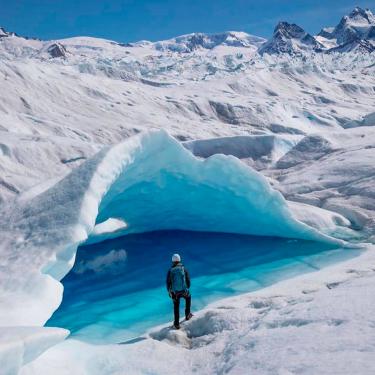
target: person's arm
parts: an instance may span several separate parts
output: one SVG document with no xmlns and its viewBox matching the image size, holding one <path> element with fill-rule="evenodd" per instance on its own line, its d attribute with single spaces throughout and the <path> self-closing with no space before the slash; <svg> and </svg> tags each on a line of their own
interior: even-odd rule
<svg viewBox="0 0 375 375">
<path fill-rule="evenodd" d="M 187 270 L 185 269 L 187 268 L 184 268 L 185 274 L 186 283 L 188 290 L 190 287 L 190 278 Z"/>
<path fill-rule="evenodd" d="M 171 283 L 170 274 L 170 270 L 168 270 L 166 282 L 166 286 L 168 291 L 172 290 L 171 289 Z"/>
</svg>

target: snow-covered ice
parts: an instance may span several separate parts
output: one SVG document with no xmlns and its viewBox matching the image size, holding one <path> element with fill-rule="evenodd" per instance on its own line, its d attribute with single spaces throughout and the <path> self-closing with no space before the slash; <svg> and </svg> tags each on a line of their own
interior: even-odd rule
<svg viewBox="0 0 375 375">
<path fill-rule="evenodd" d="M 69 331 L 59 328 L 37 327 L 0 327 L 0 358 L 2 374 L 11 375 L 17 375 L 21 367 L 34 360 L 42 354 L 46 350 L 64 340 L 68 336 Z"/>
<path fill-rule="evenodd" d="M 253 136 L 241 136 L 213 138 L 208 139 L 183 142 L 183 145 L 197 157 L 206 158 L 215 154 L 232 155 L 240 159 L 248 165 L 257 170 L 261 170 L 274 163 L 284 155 L 304 137 L 300 135 L 255 135 Z"/>
<path fill-rule="evenodd" d="M 265 172 L 275 180 L 273 186 L 280 191 L 289 200 L 308 204 L 339 213 L 352 222 L 358 229 L 362 229 L 358 234 L 359 238 L 365 239 L 374 235 L 375 222 L 374 211 L 375 204 L 374 181 L 374 141 L 375 129 L 371 126 L 342 130 L 338 132 L 316 134 L 307 136 L 285 155 L 270 169 Z"/>
<path fill-rule="evenodd" d="M 60 280 L 73 266 L 78 245 L 89 237 L 95 226 L 110 219 L 122 220 L 126 225 L 122 234 L 172 229 L 236 233 L 285 237 L 319 241 L 343 246 L 343 241 L 327 236 L 294 218 L 286 202 L 280 193 L 272 189 L 265 177 L 231 156 L 215 155 L 203 161 L 198 160 L 177 141 L 163 131 L 151 131 L 131 138 L 114 146 L 105 148 L 47 190 L 27 200 L 17 200 L 1 207 L 1 248 L 3 260 L 0 286 L 5 294 L 0 310 L 1 320 L 8 325 L 43 324 L 61 302 L 62 285 L 53 279 Z M 25 263 L 25 254 L 29 254 L 31 260 Z M 24 297 L 15 301 L 14 294 Z"/>
<path fill-rule="evenodd" d="M 0 286 L 0 364 L 7 375 L 81 374 L 88 375 L 196 373 L 201 374 L 299 374 L 372 374 L 374 367 L 373 270 L 375 233 L 374 156 L 374 125 L 375 73 L 372 53 L 375 48 L 374 17 L 371 11 L 356 8 L 335 27 L 326 28 L 313 37 L 297 25 L 281 21 L 269 41 L 242 32 L 194 33 L 154 43 L 146 41 L 127 43 L 84 37 L 50 41 L 22 38 L 0 27 Z M 136 335 L 150 328 L 149 333 L 120 345 L 94 345 L 66 338 L 66 329 L 42 327 L 61 304 L 64 291 L 60 281 L 74 266 L 77 248 L 96 249 L 123 239 L 147 238 L 153 230 L 190 230 L 196 238 L 211 230 L 212 238 L 246 235 L 274 236 L 291 248 L 313 246 L 315 250 L 297 261 L 278 244 L 276 252 L 257 254 L 229 270 L 231 251 L 221 258 L 223 271 L 211 274 L 198 273 L 199 262 L 190 260 L 195 274 L 194 283 L 203 283 L 213 292 L 205 297 L 196 290 L 196 318 L 185 324 L 183 332 L 140 324 L 134 331 Z M 78 259 L 72 272 L 84 278 L 91 273 L 109 275 L 132 262 L 128 252 L 121 248 L 109 248 L 96 258 Z M 247 262 L 263 259 L 256 277 L 264 277 L 258 291 L 211 303 L 217 299 L 254 289 L 254 269 Z M 105 342 L 112 342 L 121 337 L 112 326 Z M 57 319 L 74 295 L 67 286 L 70 295 L 52 320 Z M 95 321 L 92 327 L 72 331 L 90 335 L 99 324 Z M 328 246 L 340 247 L 331 253 L 319 250 Z M 246 280 L 238 279 L 239 272 L 246 272 Z M 204 258 L 205 271 L 212 268 Z"/>
</svg>

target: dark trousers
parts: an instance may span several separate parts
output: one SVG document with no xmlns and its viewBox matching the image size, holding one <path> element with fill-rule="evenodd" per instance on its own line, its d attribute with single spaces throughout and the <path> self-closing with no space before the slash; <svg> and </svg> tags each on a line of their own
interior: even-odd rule
<svg viewBox="0 0 375 375">
<path fill-rule="evenodd" d="M 174 306 L 174 325 L 179 325 L 180 305 L 180 299 L 183 298 L 185 299 L 185 314 L 186 318 L 190 313 L 191 305 L 191 296 L 189 291 L 186 293 L 183 291 L 179 292 L 176 292 L 176 294 L 172 293 L 172 297 Z"/>
</svg>

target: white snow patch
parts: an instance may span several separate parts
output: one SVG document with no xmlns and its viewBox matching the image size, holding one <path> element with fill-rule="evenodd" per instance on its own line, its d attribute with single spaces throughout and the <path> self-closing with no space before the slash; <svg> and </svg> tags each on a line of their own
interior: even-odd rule
<svg viewBox="0 0 375 375">
<path fill-rule="evenodd" d="M 17 375 L 20 373 L 21 367 L 33 361 L 49 348 L 57 344 L 65 339 L 69 333 L 67 330 L 58 328 L 32 327 L 0 327 L 0 353 L 1 373 L 5 375 Z"/>
</svg>

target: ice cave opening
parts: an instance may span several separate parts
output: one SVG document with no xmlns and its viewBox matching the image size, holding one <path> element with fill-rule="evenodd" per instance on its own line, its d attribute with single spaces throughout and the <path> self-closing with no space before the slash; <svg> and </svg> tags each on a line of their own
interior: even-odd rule
<svg viewBox="0 0 375 375">
<path fill-rule="evenodd" d="M 46 190 L 16 201 L 8 220 L 3 220 L 3 232 L 7 233 L 4 251 L 20 254 L 9 266 L 7 285 L 12 285 L 18 296 L 16 303 L 10 294 L 4 293 L 4 302 L 0 309 L 1 316 L 8 325 L 44 325 L 49 318 L 47 325 L 68 328 L 72 337 L 95 343 L 119 342 L 140 335 L 156 325 L 171 322 L 171 302 L 167 295 L 164 284 L 172 253 L 179 252 L 192 275 L 193 308 L 200 309 L 212 301 L 239 293 L 249 292 L 300 273 L 316 270 L 325 265 L 358 254 L 347 249 L 343 250 L 344 241 L 322 233 L 320 229 L 332 224 L 334 228 L 347 225 L 346 220 L 326 211 L 304 206 L 297 206 L 301 219 L 296 216 L 280 192 L 273 189 L 266 178 L 233 156 L 215 155 L 200 161 L 165 131 L 149 131 L 128 139 L 121 143 L 105 148 Z M 303 221 L 309 216 L 309 225 Z M 11 234 L 16 232 L 20 235 L 16 238 Z M 29 255 L 25 264 L 24 253 Z M 35 292 L 30 294 L 30 284 Z M 10 314 L 7 306 L 13 306 Z"/>
<path fill-rule="evenodd" d="M 63 302 L 46 325 L 66 328 L 71 331 L 71 338 L 97 344 L 117 343 L 128 340 L 143 334 L 156 325 L 172 322 L 172 303 L 168 296 L 165 286 L 166 273 L 171 264 L 171 257 L 174 252 L 179 253 L 192 278 L 193 310 L 199 310 L 211 302 L 227 297 L 260 289 L 282 280 L 301 274 L 315 271 L 323 267 L 359 255 L 358 249 L 351 251 L 335 245 L 302 240 L 226 233 L 202 232 L 174 230 L 166 230 L 127 235 L 92 244 L 84 244 L 78 248 L 75 265 L 62 281 L 64 291 Z"/>
</svg>

